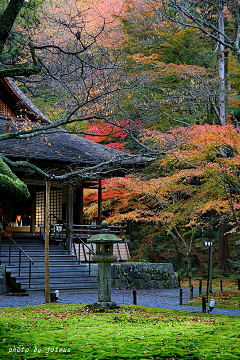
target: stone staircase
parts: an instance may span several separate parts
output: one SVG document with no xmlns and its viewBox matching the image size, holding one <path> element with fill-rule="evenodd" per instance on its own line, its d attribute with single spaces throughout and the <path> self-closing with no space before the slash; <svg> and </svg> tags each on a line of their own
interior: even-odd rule
<svg viewBox="0 0 240 360">
<path fill-rule="evenodd" d="M 33 237 L 29 237 L 27 238 L 13 238 L 17 243 L 30 257 L 34 262 L 31 268 L 31 283 L 29 289 L 29 259 L 22 254 L 21 257 L 21 271 L 19 276 L 18 266 L 19 260 L 19 250 L 13 243 L 11 247 L 11 262 L 9 267 L 8 263 L 8 257 L 9 241 L 2 237 L 2 249 L 0 258 L 1 264 L 6 266 L 7 281 L 13 291 L 32 293 L 43 292 L 45 287 L 45 248 L 44 241 Z M 58 290 L 64 292 L 78 292 L 82 293 L 97 290 L 98 285 L 96 276 L 89 275 L 88 270 L 88 266 L 79 264 L 74 255 L 69 255 L 67 250 L 65 250 L 63 245 L 50 245 L 49 250 L 49 265 L 50 291 Z"/>
</svg>

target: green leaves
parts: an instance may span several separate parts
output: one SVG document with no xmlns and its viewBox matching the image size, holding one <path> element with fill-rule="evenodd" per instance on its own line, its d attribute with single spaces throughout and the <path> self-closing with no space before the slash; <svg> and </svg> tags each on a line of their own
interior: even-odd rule
<svg viewBox="0 0 240 360">
<path fill-rule="evenodd" d="M 11 170 L 6 163 L 2 160 L 1 155 L 0 157 L 0 186 L 1 194 L 5 194 L 10 198 L 18 198 L 19 200 L 23 199 L 27 199 L 30 195 L 26 184 L 25 184 L 21 181 L 13 174 Z"/>
</svg>

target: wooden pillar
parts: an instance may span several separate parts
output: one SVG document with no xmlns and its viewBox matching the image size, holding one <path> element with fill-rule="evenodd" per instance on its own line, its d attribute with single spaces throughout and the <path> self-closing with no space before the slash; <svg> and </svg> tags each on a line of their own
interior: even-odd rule
<svg viewBox="0 0 240 360">
<path fill-rule="evenodd" d="M 35 234 L 36 218 L 36 188 L 35 186 L 31 186 L 29 190 L 30 190 L 31 196 L 30 213 L 30 233 L 31 233 Z"/>
<path fill-rule="evenodd" d="M 49 303 L 50 281 L 49 283 L 49 225 L 50 205 L 50 193 L 51 183 L 50 181 L 46 181 L 46 187 L 45 206 L 45 303 Z"/>
<path fill-rule="evenodd" d="M 69 188 L 68 191 L 67 201 L 66 206 L 66 218 L 68 225 L 68 226 L 72 231 L 73 227 L 73 188 Z M 70 254 L 72 251 L 72 235 L 68 230 L 67 233 L 67 248 Z"/>
<path fill-rule="evenodd" d="M 98 225 L 100 225 L 102 221 L 102 187 L 101 180 L 99 180 L 98 195 Z"/>
<path fill-rule="evenodd" d="M 77 210 L 77 223 L 81 225 L 83 224 L 83 189 L 84 191 L 83 187 L 81 187 L 76 190 L 76 194 Z"/>
</svg>

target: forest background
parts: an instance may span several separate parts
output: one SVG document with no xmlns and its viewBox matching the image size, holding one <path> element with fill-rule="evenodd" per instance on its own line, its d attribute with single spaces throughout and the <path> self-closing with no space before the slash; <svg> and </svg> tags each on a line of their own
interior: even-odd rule
<svg viewBox="0 0 240 360">
<path fill-rule="evenodd" d="M 159 262 L 172 261 L 175 269 L 190 276 L 195 272 L 206 273 L 207 251 L 204 247 L 204 239 L 212 238 L 214 242 L 214 262 L 215 274 L 228 274 L 239 269 L 237 241 L 239 232 L 240 184 L 239 130 L 240 110 L 239 1 L 212 1 L 156 1 L 126 0 L 112 1 L 10 0 L 20 4 L 20 10 L 7 37 L 0 41 L 1 65 L 0 76 L 11 76 L 51 121 L 88 139 L 122 151 L 152 157 L 151 165 L 136 173 L 120 178 L 114 178 L 104 181 L 103 200 L 103 215 L 109 222 L 125 225 L 133 260 Z M 88 222 L 97 215 L 96 192 L 88 190 L 85 194 L 85 217 Z M 0 15 L 5 13 L 9 1 L 0 0 Z M 26 136 L 33 131 L 25 128 Z"/>
</svg>

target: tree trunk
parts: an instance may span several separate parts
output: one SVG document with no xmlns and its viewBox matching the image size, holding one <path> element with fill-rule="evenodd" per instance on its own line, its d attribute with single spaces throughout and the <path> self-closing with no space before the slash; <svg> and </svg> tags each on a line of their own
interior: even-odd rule
<svg viewBox="0 0 240 360">
<path fill-rule="evenodd" d="M 45 205 L 45 303 L 49 303 L 50 288 L 49 271 L 49 225 L 50 205 L 50 193 L 51 183 L 50 181 L 46 181 L 46 186 Z"/>
<path fill-rule="evenodd" d="M 4 46 L 15 21 L 24 3 L 24 0 L 10 0 L 6 8 L 0 15 L 0 54 L 1 54 L 4 48 Z"/>
<path fill-rule="evenodd" d="M 192 282 L 191 284 L 192 276 L 192 271 L 191 260 L 189 256 L 189 253 L 187 256 L 187 260 L 188 274 L 189 284 L 189 288 L 191 288 Z"/>
<path fill-rule="evenodd" d="M 220 42 L 219 44 L 219 51 L 218 70 L 218 74 L 220 82 L 219 87 L 219 121 L 221 125 L 222 125 L 226 124 L 225 107 L 226 96 L 225 93 L 225 58 L 224 47 Z M 224 27 L 224 11 L 223 13 L 225 0 L 219 0 L 218 3 L 218 19 L 219 39 L 220 41 L 224 41 L 224 35 L 223 35 L 225 30 Z"/>
<path fill-rule="evenodd" d="M 182 255 L 181 250 L 179 245 L 177 236 L 172 232 L 174 231 L 170 231 L 170 233 L 169 233 L 171 236 L 173 240 L 176 256 L 176 260 L 178 264 L 178 265 L 182 266 Z"/>
<path fill-rule="evenodd" d="M 229 254 L 228 239 L 228 235 L 226 234 L 228 230 L 228 224 L 226 219 L 220 223 L 219 234 L 219 250 L 220 254 L 219 259 L 219 266 L 221 269 L 228 270 L 229 268 Z"/>
</svg>

